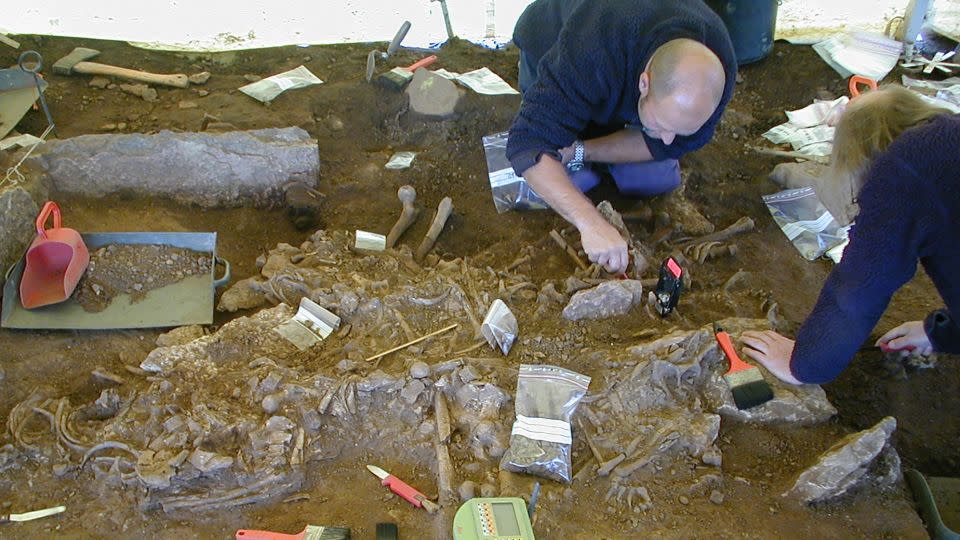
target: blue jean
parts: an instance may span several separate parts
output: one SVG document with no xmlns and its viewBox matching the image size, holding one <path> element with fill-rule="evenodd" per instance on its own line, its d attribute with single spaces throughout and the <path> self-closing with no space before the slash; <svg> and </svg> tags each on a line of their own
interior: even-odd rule
<svg viewBox="0 0 960 540">
<path fill-rule="evenodd" d="M 681 185 L 678 160 L 669 159 L 662 161 L 638 162 L 607 165 L 608 169 L 620 192 L 627 196 L 642 197 L 649 197 L 669 192 Z M 522 49 L 520 54 L 518 82 L 522 94 L 537 80 L 536 65 Z M 580 171 L 571 174 L 571 181 L 584 193 L 596 187 L 600 182 L 600 176 L 588 166 Z"/>
<path fill-rule="evenodd" d="M 678 160 L 671 160 L 612 164 L 606 165 L 620 192 L 626 196 L 641 197 L 651 197 L 669 192 L 679 187 L 681 180 Z M 571 179 L 575 186 L 585 193 L 598 185 L 601 179 L 599 174 L 588 165 L 584 169 L 570 174 Z"/>
</svg>

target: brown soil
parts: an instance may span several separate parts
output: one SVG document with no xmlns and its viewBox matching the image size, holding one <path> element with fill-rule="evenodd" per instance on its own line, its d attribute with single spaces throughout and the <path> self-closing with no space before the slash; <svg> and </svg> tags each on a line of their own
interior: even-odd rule
<svg viewBox="0 0 960 540">
<path fill-rule="evenodd" d="M 95 132 L 108 123 L 132 132 L 199 129 L 205 112 L 243 129 L 299 125 L 318 139 L 322 164 L 319 188 L 325 195 L 324 229 L 387 232 L 399 213 L 396 188 L 413 183 L 427 217 L 445 195 L 453 197 L 455 210 L 434 252 L 445 257 L 477 257 L 497 269 L 511 264 L 525 245 L 538 243 L 532 260 L 521 269 L 535 280 L 564 279 L 572 273 L 570 259 L 543 238 L 566 225 L 552 212 L 496 214 L 490 197 L 480 136 L 508 129 L 519 99 L 465 94 L 457 119 L 441 123 L 420 123 L 404 117 L 402 96 L 362 82 L 368 45 L 293 47 L 219 54 L 176 54 L 137 50 L 122 43 L 20 36 L 25 48 L 41 50 L 49 65 L 78 45 L 100 49 L 103 62 L 161 72 L 213 72 L 206 86 L 185 90 L 159 88 L 159 101 L 152 103 L 119 91 L 87 87 L 87 78 L 46 75 L 51 84 L 47 98 L 61 138 Z M 779 497 L 799 471 L 842 436 L 892 414 L 900 421 L 895 443 L 906 464 L 940 475 L 960 475 L 955 409 L 960 382 L 951 358 L 943 359 L 935 368 L 894 379 L 872 355 L 862 355 L 827 391 L 840 416 L 818 427 L 760 427 L 724 422 L 718 444 L 724 453 L 725 501 L 720 507 L 699 496 L 684 503 L 666 493 L 658 496 L 654 512 L 641 520 L 665 537 L 828 538 L 924 538 L 925 533 L 905 491 L 883 492 L 869 487 L 829 505 L 812 509 L 793 506 Z M 685 194 L 720 229 L 747 215 L 757 223 L 757 231 L 737 238 L 739 254 L 692 267 L 693 287 L 677 309 L 682 316 L 658 322 L 645 317 L 623 317 L 607 323 L 574 325 L 550 317 L 521 322 L 521 333 L 562 343 L 575 332 L 578 348 L 601 342 L 626 346 L 676 327 L 691 328 L 729 316 L 763 317 L 770 301 L 776 301 L 790 331 L 807 315 L 832 264 L 803 260 L 769 217 L 759 195 L 778 190 L 765 177 L 778 160 L 748 150 L 763 131 L 783 121 L 782 110 L 800 108 L 823 91 L 839 95 L 846 85 L 810 48 L 778 44 L 770 59 L 745 67 L 731 110 L 712 144 L 682 160 L 689 177 Z M 140 512 L 131 494 L 90 481 L 54 478 L 50 463 L 25 462 L 0 477 L 0 511 L 23 511 L 66 503 L 69 511 L 61 517 L 4 527 L 4 537 L 230 538 L 238 527 L 297 532 L 307 524 L 350 525 L 356 538 L 370 538 L 378 521 L 399 522 L 402 538 L 444 538 L 430 517 L 383 491 L 362 465 L 375 462 L 430 494 L 436 478 L 430 468 L 432 449 L 406 449 L 366 440 L 344 445 L 336 461 L 310 464 L 302 489 L 310 500 L 249 506 L 226 512 L 169 517 L 161 511 Z M 104 385 L 89 374 L 96 366 L 117 373 L 144 360 L 159 332 L 1 332 L 0 415 L 4 416 L 38 386 L 82 404 L 94 400 Z M 281 241 L 297 246 L 311 234 L 297 231 L 282 212 L 249 209 L 200 210 L 163 201 L 115 197 L 107 200 L 59 199 L 72 227 L 82 231 L 217 231 L 218 253 L 232 262 L 236 280 L 256 275 L 255 259 Z M 606 483 L 572 485 L 573 499 L 558 496 L 562 488 L 550 487 L 538 506 L 538 529 L 542 538 L 635 538 L 646 530 L 628 528 L 630 516 L 606 514 Z M 282 94 L 267 107 L 236 91 L 250 74 L 265 76 L 293 68 L 302 63 L 327 83 Z M 461 72 L 486 65 L 516 86 L 516 50 L 491 51 L 453 42 L 440 50 L 437 66 Z M 876 332 L 919 317 L 941 303 L 929 280 L 921 274 L 896 295 Z M 382 165 L 399 149 L 419 152 L 410 169 L 387 171 Z M 750 272 L 732 303 L 719 294 L 720 287 L 740 268 Z M 624 212 L 638 207 L 605 183 L 594 194 Z M 19 130 L 39 135 L 45 123 L 36 111 L 23 120 Z M 423 236 L 430 220 L 421 217 L 405 237 L 407 244 Z M 641 241 L 653 235 L 652 225 L 630 222 L 631 232 Z M 395 64 L 410 65 L 419 55 L 403 51 Z M 0 63 L 15 63 L 15 52 L 0 48 Z M 557 346 L 557 363 L 566 362 L 566 346 Z M 184 110 L 176 104 L 187 99 L 200 107 Z M 217 313 L 216 327 L 235 317 Z M 602 366 L 590 365 L 590 375 L 602 375 Z M 655 261 L 670 250 L 660 247 Z"/>
<path fill-rule="evenodd" d="M 72 296 L 87 312 L 97 312 L 105 310 L 115 298 L 121 295 L 129 295 L 133 303 L 140 300 L 149 292 L 177 282 L 189 276 L 210 273 L 212 260 L 201 252 L 161 245 L 119 245 L 111 244 L 96 250 L 90 257 L 90 264 Z"/>
</svg>

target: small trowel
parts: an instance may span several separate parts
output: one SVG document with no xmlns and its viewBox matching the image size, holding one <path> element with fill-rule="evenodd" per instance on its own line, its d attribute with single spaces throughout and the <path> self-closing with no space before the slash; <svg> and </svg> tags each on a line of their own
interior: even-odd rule
<svg viewBox="0 0 960 540">
<path fill-rule="evenodd" d="M 46 517 L 64 512 L 66 508 L 64 505 L 20 514 L 0 515 L 0 524 L 3 524 L 13 522 L 21 522 L 33 520 Z"/>
</svg>

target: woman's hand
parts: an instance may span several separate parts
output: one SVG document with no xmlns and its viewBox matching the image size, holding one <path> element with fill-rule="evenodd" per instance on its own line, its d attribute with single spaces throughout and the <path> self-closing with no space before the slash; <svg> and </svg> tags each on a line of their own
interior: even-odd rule
<svg viewBox="0 0 960 540">
<path fill-rule="evenodd" d="M 744 354 L 760 363 L 769 371 L 783 382 L 793 385 L 799 385 L 803 384 L 792 375 L 790 368 L 790 362 L 795 342 L 772 331 L 744 331 L 740 337 L 740 341 L 745 345 Z"/>
<path fill-rule="evenodd" d="M 904 323 L 897 327 L 889 331 L 877 340 L 876 346 L 894 351 L 905 351 L 914 352 L 924 356 L 927 356 L 933 353 L 933 347 L 925 331 L 923 321 L 912 321 Z"/>
</svg>

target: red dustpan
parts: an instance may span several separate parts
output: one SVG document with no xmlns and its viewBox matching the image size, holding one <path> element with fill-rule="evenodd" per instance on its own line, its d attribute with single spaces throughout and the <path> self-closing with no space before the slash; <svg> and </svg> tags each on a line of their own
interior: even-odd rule
<svg viewBox="0 0 960 540">
<path fill-rule="evenodd" d="M 20 296 L 23 308 L 30 309 L 61 302 L 69 298 L 89 264 L 89 253 L 79 233 L 72 229 L 62 227 L 60 209 L 56 202 L 48 201 L 44 205 L 36 221 L 37 235 L 26 254 L 26 264 L 20 284 Z M 54 224 L 52 229 L 44 229 L 45 223 L 52 213 Z"/>
</svg>

